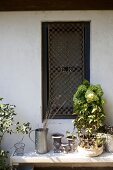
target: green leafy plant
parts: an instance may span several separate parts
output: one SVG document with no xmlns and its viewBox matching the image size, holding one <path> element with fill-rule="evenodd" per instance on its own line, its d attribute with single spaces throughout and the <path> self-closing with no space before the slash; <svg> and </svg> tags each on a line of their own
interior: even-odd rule
<svg viewBox="0 0 113 170">
<path fill-rule="evenodd" d="M 73 132 L 66 131 L 66 138 L 75 139 L 76 137 L 77 139 L 76 134 L 73 130 Z"/>
<path fill-rule="evenodd" d="M 5 151 L 0 149 L 0 170 L 6 170 L 10 168 L 7 166 L 6 165 L 6 160 L 8 157 L 8 152 Z"/>
<path fill-rule="evenodd" d="M 0 170 L 6 170 L 11 168 L 6 165 L 6 161 L 8 157 L 8 152 L 3 150 L 2 149 L 1 147 L 3 139 L 5 133 L 10 133 L 8 134 L 17 133 L 28 134 L 31 129 L 30 124 L 29 122 L 20 124 L 20 122 L 15 123 L 14 119 L 16 115 L 15 110 L 15 106 L 13 105 L 7 104 L 3 104 L 2 102 L 3 98 L 0 98 L 1 103 L 0 104 Z M 22 139 L 23 141 L 23 138 Z"/>
<path fill-rule="evenodd" d="M 102 141 L 100 137 L 97 137 L 97 134 L 100 128 L 104 125 L 105 116 L 104 107 L 103 109 L 104 102 L 103 95 L 103 91 L 100 85 L 93 85 L 88 82 L 90 81 L 84 80 L 83 82 L 78 88 L 73 97 L 73 103 L 74 111 L 74 115 L 76 115 L 76 117 L 73 122 L 74 124 L 74 126 L 76 126 L 78 130 L 78 134 L 81 140 L 80 145 L 82 145 L 84 147 L 88 148 L 92 146 L 92 147 L 96 145 L 98 146 L 102 144 Z"/>
</svg>

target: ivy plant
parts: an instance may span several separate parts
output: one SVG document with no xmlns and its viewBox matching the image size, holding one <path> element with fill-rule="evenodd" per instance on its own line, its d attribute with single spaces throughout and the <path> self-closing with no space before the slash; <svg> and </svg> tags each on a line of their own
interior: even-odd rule
<svg viewBox="0 0 113 170">
<path fill-rule="evenodd" d="M 5 133 L 10 133 L 8 134 L 17 133 L 28 134 L 31 129 L 30 124 L 29 122 L 25 123 L 15 122 L 14 117 L 15 119 L 16 114 L 15 111 L 15 107 L 14 105 L 6 104 L 5 104 L 2 102 L 3 98 L 0 98 L 1 103 L 0 104 L 0 170 L 6 170 L 11 168 L 6 165 L 6 161 L 8 157 L 8 152 L 3 150 L 2 150 L 1 146 L 3 139 Z"/>
</svg>

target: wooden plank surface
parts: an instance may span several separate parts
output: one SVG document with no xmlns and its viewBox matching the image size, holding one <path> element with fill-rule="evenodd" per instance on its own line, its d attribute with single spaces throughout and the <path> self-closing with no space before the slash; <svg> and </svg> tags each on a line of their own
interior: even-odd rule
<svg viewBox="0 0 113 170">
<path fill-rule="evenodd" d="M 41 10 L 112 10 L 113 8 L 113 0 L 0 0 L 0 11 L 24 11 Z"/>
<path fill-rule="evenodd" d="M 67 167 L 68 168 L 58 167 L 55 168 L 53 167 L 54 168 L 50 167 L 48 168 L 34 168 L 34 170 L 113 170 L 113 168 L 110 167 L 106 168 L 108 167 L 104 168 L 99 167 L 101 168 L 94 168 L 90 167 L 92 168 L 88 167 L 77 168 L 73 168 Z"/>
</svg>

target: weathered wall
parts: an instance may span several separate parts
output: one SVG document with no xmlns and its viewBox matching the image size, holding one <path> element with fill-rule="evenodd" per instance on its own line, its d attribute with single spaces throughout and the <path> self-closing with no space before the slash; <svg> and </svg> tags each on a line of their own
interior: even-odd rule
<svg viewBox="0 0 113 170">
<path fill-rule="evenodd" d="M 105 94 L 106 101 L 107 122 L 113 125 L 113 59 L 113 11 L 61 11 L 57 12 L 51 11 L 46 12 L 1 12 L 0 15 L 0 96 L 5 98 L 4 102 L 14 104 L 16 105 L 17 119 L 21 121 L 30 121 L 33 128 L 37 128 L 41 126 L 41 22 L 44 21 L 91 21 L 91 44 L 90 55 L 91 59 L 90 63 L 91 71 L 91 82 L 101 84 L 104 90 Z M 73 127 L 72 120 L 51 120 L 49 126 L 49 138 L 52 132 L 61 132 L 65 133 L 66 130 L 71 130 Z M 8 134 L 4 140 L 4 145 L 8 150 L 16 142 L 22 137 L 14 135 L 9 136 Z M 26 145 L 26 150 L 31 150 L 34 148 L 34 144 L 26 137 L 25 141 Z"/>
</svg>

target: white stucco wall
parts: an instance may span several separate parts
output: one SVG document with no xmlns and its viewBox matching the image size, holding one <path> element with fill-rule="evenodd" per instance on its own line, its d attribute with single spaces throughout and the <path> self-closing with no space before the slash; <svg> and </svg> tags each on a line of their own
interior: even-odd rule
<svg viewBox="0 0 113 170">
<path fill-rule="evenodd" d="M 4 102 L 16 105 L 17 119 L 21 121 L 27 121 L 31 122 L 33 129 L 37 128 L 41 126 L 41 22 L 44 21 L 91 21 L 91 39 L 90 46 L 91 44 L 90 55 L 91 60 L 90 63 L 91 71 L 90 75 L 92 83 L 97 83 L 101 84 L 103 88 L 105 93 L 106 103 L 106 108 L 107 117 L 106 121 L 113 126 L 113 11 L 53 11 L 49 12 L 45 12 L 1 12 L 0 15 L 0 97 L 4 97 Z M 51 139 L 50 135 L 54 132 L 61 132 L 65 133 L 66 130 L 70 130 L 74 127 L 71 122 L 73 120 L 51 120 L 49 126 L 49 138 Z M 20 136 L 12 135 L 11 136 L 7 135 L 4 140 L 4 147 L 9 150 L 9 148 L 21 138 Z M 26 136 L 25 140 L 26 146 L 26 150 L 31 150 L 34 148 L 34 144 Z"/>
</svg>

